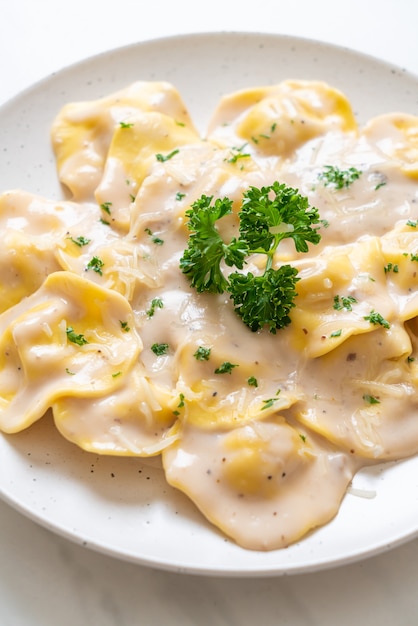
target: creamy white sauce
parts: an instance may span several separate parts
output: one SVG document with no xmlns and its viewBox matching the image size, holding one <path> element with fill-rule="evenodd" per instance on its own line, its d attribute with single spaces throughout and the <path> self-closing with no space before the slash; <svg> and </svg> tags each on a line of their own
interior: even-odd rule
<svg viewBox="0 0 418 626">
<path fill-rule="evenodd" d="M 418 237 L 418 186 L 413 164 L 414 137 L 408 129 L 418 121 L 407 116 L 381 116 L 359 131 L 344 96 L 321 83 L 288 82 L 280 86 L 235 93 L 221 101 L 204 140 L 199 137 L 177 92 L 165 83 L 140 83 L 99 102 L 70 105 L 59 114 L 52 129 L 60 179 L 73 193 L 75 201 L 55 203 L 18 191 L 7 192 L 0 198 L 0 227 L 3 244 L 0 262 L 4 311 L 0 317 L 0 429 L 13 433 L 29 426 L 51 406 L 57 426 L 63 435 L 86 450 L 102 454 L 150 456 L 161 453 L 168 482 L 185 492 L 211 522 L 245 548 L 263 550 L 285 547 L 334 516 L 356 471 L 363 465 L 407 456 L 418 452 L 417 389 Z M 321 241 L 306 254 L 296 253 L 291 239 L 280 245 L 274 263 L 292 262 L 300 273 L 291 325 L 273 335 L 266 329 L 252 333 L 237 316 L 228 295 L 196 294 L 178 266 L 188 239 L 185 212 L 202 194 L 233 199 L 233 212 L 220 227 L 226 240 L 238 235 L 238 216 L 242 195 L 249 186 L 267 186 L 278 180 L 298 189 L 321 214 Z M 321 176 L 328 165 L 358 169 L 360 176 L 342 190 L 326 184 Z M 89 340 L 84 346 L 70 343 L 66 330 L 70 326 Z M 245 269 L 262 272 L 262 260 L 255 255 Z M 235 365 L 229 374 L 215 373 L 225 361 Z M 210 349 L 210 359 L 198 360 L 198 348 Z M 378 312 L 385 324 L 370 322 L 371 312 Z M 350 307 L 334 306 L 343 298 L 352 298 Z M 136 148 L 141 157 L 133 168 L 132 154 Z"/>
</svg>

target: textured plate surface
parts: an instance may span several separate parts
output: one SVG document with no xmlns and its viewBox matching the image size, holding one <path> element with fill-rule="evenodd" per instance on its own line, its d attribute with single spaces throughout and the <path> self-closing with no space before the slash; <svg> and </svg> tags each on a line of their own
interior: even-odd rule
<svg viewBox="0 0 418 626">
<path fill-rule="evenodd" d="M 265 553 L 245 551 L 227 540 L 204 520 L 187 498 L 167 485 L 158 460 L 119 459 L 88 454 L 65 441 L 55 430 L 48 416 L 25 432 L 12 436 L 0 435 L 0 496 L 23 513 L 55 532 L 81 544 L 126 560 L 174 571 L 231 576 L 259 576 L 305 572 L 343 564 L 383 551 L 418 534 L 418 458 L 362 471 L 354 480 L 354 487 L 376 491 L 376 497 L 369 499 L 347 494 L 337 517 L 330 523 L 286 550 Z M 275 83 L 288 78 L 323 80 L 342 90 L 350 99 L 360 122 L 380 113 L 392 111 L 418 112 L 418 79 L 378 60 L 340 48 L 307 40 L 271 35 L 222 33 L 184 36 L 147 42 L 103 54 L 61 71 L 26 91 L 0 109 L 0 190 L 20 188 L 52 198 L 61 197 L 49 140 L 49 126 L 60 107 L 69 101 L 101 97 L 136 80 L 169 80 L 179 89 L 196 123 L 203 131 L 210 113 L 221 95 L 241 88 Z"/>
</svg>

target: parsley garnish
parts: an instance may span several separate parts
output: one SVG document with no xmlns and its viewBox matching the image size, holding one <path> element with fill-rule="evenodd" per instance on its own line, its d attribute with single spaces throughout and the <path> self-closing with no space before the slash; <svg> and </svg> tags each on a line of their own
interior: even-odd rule
<svg viewBox="0 0 418 626">
<path fill-rule="evenodd" d="M 334 186 L 337 190 L 350 186 L 353 182 L 359 178 L 362 172 L 355 167 L 351 167 L 346 170 L 342 170 L 336 166 L 326 165 L 323 172 L 319 174 L 319 179 L 323 180 L 325 186 Z"/>
<path fill-rule="evenodd" d="M 238 367 L 238 365 L 237 364 L 233 364 L 227 361 L 223 363 L 217 368 L 214 371 L 215 374 L 222 374 L 227 373 L 231 374 L 233 368 Z"/>
<path fill-rule="evenodd" d="M 77 345 L 81 346 L 87 344 L 88 342 L 85 338 L 83 334 L 77 334 L 72 327 L 67 327 L 66 330 L 67 337 L 69 341 Z"/>
<path fill-rule="evenodd" d="M 120 127 L 124 129 L 130 128 L 134 126 L 134 123 L 128 123 L 121 121 L 120 123 Z"/>
<path fill-rule="evenodd" d="M 387 320 L 383 318 L 381 314 L 373 310 L 372 310 L 370 314 L 369 315 L 364 317 L 364 319 L 370 322 L 371 324 L 376 325 L 380 325 L 388 329 L 390 328 L 390 324 Z"/>
<path fill-rule="evenodd" d="M 352 310 L 352 304 L 353 304 L 357 303 L 357 299 L 352 296 L 341 296 L 337 295 L 335 296 L 334 297 L 334 303 L 333 308 L 336 310 L 342 310 L 344 309 L 350 311 Z"/>
<path fill-rule="evenodd" d="M 102 269 L 104 265 L 104 263 L 99 257 L 95 256 L 94 256 L 89 262 L 86 267 L 86 270 L 92 270 L 100 275 L 102 275 Z"/>
<path fill-rule="evenodd" d="M 192 286 L 199 292 L 223 293 L 228 290 L 237 313 L 252 331 L 257 331 L 267 325 L 271 333 L 290 324 L 289 312 L 294 305 L 295 285 L 298 279 L 296 269 L 288 264 L 273 269 L 273 260 L 279 243 L 286 238 L 292 238 L 297 252 L 308 252 L 308 242 L 317 244 L 321 237 L 314 225 L 320 223 L 317 209 L 309 206 L 308 199 L 286 185 L 275 182 L 271 186 L 260 188 L 250 187 L 244 194 L 240 213 L 239 238 L 233 238 L 228 244 L 223 240 L 216 223 L 223 217 L 232 213 L 232 200 L 226 198 L 213 200 L 212 196 L 202 195 L 186 212 L 190 234 L 187 248 L 180 260 L 180 267 L 190 280 Z M 263 254 L 267 257 L 264 273 L 259 276 L 234 271 L 226 277 L 221 268 L 222 261 L 228 266 L 243 270 L 248 255 Z"/>
<path fill-rule="evenodd" d="M 186 194 L 181 192 L 177 192 L 175 198 L 177 201 L 181 201 L 186 195 Z"/>
<path fill-rule="evenodd" d="M 129 332 L 130 330 L 130 326 L 129 328 L 128 322 L 120 320 L 121 329 L 125 332 Z"/>
<path fill-rule="evenodd" d="M 339 329 L 332 332 L 331 331 L 330 338 L 333 338 L 340 337 L 342 333 L 342 329 Z"/>
<path fill-rule="evenodd" d="M 151 302 L 150 308 L 146 311 L 147 316 L 152 318 L 157 308 L 163 308 L 164 305 L 162 300 L 159 298 L 154 298 Z"/>
<path fill-rule="evenodd" d="M 169 345 L 166 343 L 154 343 L 151 347 L 152 352 L 157 356 L 161 356 L 167 354 L 167 353 L 169 349 Z"/>
<path fill-rule="evenodd" d="M 111 210 L 112 202 L 107 202 L 100 204 L 100 208 L 105 212 L 110 215 L 111 214 Z"/>
<path fill-rule="evenodd" d="M 374 396 L 368 394 L 364 394 L 363 397 L 364 401 L 370 404 L 379 404 L 380 402 L 380 400 Z"/>
<path fill-rule="evenodd" d="M 399 272 L 399 268 L 397 264 L 393 264 L 390 262 L 385 266 L 384 267 L 384 272 L 387 273 L 393 271 L 394 273 L 398 273 Z"/>
<path fill-rule="evenodd" d="M 193 356 L 199 361 L 205 361 L 209 360 L 211 352 L 211 348 L 208 348 L 203 346 L 199 346 L 195 352 Z"/>
<path fill-rule="evenodd" d="M 89 244 L 91 240 L 82 236 L 78 236 L 77 238 L 69 237 L 68 238 L 76 245 L 80 247 L 82 247 Z"/>
<path fill-rule="evenodd" d="M 164 240 L 157 236 L 153 234 L 153 233 L 149 228 L 145 228 L 145 232 L 151 237 L 153 243 L 157 245 L 162 245 L 164 244 Z"/>
<path fill-rule="evenodd" d="M 249 386 L 258 387 L 258 383 L 257 379 L 253 376 L 250 376 L 247 380 L 247 382 Z"/>
<path fill-rule="evenodd" d="M 165 162 L 169 160 L 178 153 L 179 153 L 179 149 L 176 149 L 166 155 L 159 153 L 155 155 L 158 162 Z"/>
</svg>

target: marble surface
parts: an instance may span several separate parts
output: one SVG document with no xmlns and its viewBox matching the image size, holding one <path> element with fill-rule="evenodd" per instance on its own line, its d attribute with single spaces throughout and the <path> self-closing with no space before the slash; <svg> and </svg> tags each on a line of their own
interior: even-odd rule
<svg viewBox="0 0 418 626">
<path fill-rule="evenodd" d="M 297 576 L 250 579 L 232 579 L 176 574 L 133 565 L 78 546 L 40 526 L 0 501 L 0 625 L 4 626 L 153 625 L 247 625 L 255 623 L 289 625 L 412 625 L 418 623 L 418 597 L 415 590 L 418 573 L 418 538 L 376 557 L 335 569 Z M 2 0 L 0 7 L 0 104 L 36 81 L 74 62 L 102 51 L 142 40 L 174 34 L 225 30 L 271 32 L 302 36 L 338 44 L 382 58 L 418 74 L 418 39 L 416 35 L 418 4 L 413 0 L 354 0 L 342 4 L 331 0 L 291 0 L 259 0 L 256 4 L 213 0 L 206 5 L 183 0 L 146 3 L 136 0 L 120 0 L 116 3 L 75 0 L 67 4 L 51 0 Z"/>
</svg>

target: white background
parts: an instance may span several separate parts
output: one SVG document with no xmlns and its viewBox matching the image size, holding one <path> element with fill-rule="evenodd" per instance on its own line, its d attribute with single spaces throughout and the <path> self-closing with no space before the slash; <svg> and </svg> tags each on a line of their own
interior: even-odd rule
<svg viewBox="0 0 418 626">
<path fill-rule="evenodd" d="M 418 623 L 418 596 L 415 589 L 418 576 L 418 539 L 379 556 L 334 570 L 282 578 L 256 579 L 227 579 L 187 576 L 153 570 L 122 562 L 77 546 L 47 531 L 0 502 L 0 626 L 6 626 L 157 625 L 274 625 L 410 625 Z M 0 103 L 7 100 L 36 81 L 74 62 L 103 51 L 143 40 L 174 34 L 215 31 L 245 31 L 270 32 L 301 36 L 341 45 L 378 57 L 418 74 L 418 2 L 410 0 L 353 0 L 344 3 L 333 0 L 259 0 L 255 2 L 219 0 L 192 3 L 188 0 L 118 1 L 75 0 L 65 3 L 58 0 L 0 0 Z"/>
</svg>

